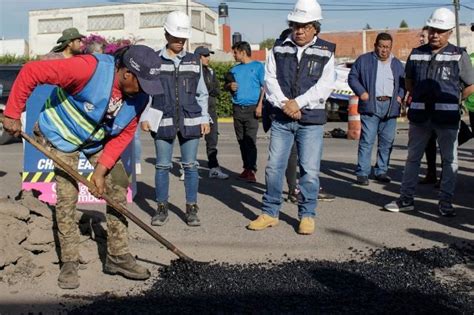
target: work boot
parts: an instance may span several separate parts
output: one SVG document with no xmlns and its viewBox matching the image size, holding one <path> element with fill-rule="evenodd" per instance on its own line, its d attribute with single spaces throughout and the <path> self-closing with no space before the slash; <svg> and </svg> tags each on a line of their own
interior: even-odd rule
<svg viewBox="0 0 474 315">
<path fill-rule="evenodd" d="M 167 202 L 159 202 L 157 207 L 157 211 L 155 215 L 153 216 L 151 221 L 151 225 L 156 226 L 161 226 L 165 224 L 168 220 L 168 210 L 169 210 Z"/>
<path fill-rule="evenodd" d="M 80 283 L 79 284 L 78 267 L 78 263 L 76 262 L 71 261 L 69 262 L 64 262 L 61 268 L 60 273 L 58 277 L 58 286 L 63 289 L 75 289 L 79 287 Z"/>
<path fill-rule="evenodd" d="M 186 223 L 190 226 L 200 226 L 201 224 L 200 220 L 197 215 L 199 208 L 197 204 L 186 204 Z"/>
<path fill-rule="evenodd" d="M 311 217 L 303 217 L 300 222 L 299 226 L 298 233 L 304 235 L 309 235 L 314 233 L 315 227 L 315 223 L 313 218 Z"/>
<path fill-rule="evenodd" d="M 138 264 L 133 256 L 129 253 L 126 254 L 115 256 L 107 254 L 104 268 L 104 272 L 108 274 L 115 275 L 117 274 L 129 279 L 134 280 L 145 280 L 150 277 L 150 273 L 148 269 Z"/>
<path fill-rule="evenodd" d="M 265 229 L 269 227 L 272 227 L 277 225 L 280 219 L 272 217 L 266 214 L 260 214 L 257 219 L 250 222 L 250 224 L 246 227 L 250 230 L 254 230 L 256 231 Z"/>
</svg>

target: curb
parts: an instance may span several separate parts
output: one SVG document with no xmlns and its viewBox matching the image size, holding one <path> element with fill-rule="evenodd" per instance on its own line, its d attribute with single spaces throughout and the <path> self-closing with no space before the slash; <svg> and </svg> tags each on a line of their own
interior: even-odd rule
<svg viewBox="0 0 474 315">
<path fill-rule="evenodd" d="M 223 118 L 218 118 L 218 123 L 233 123 L 233 118 L 231 117 L 221 117 Z"/>
</svg>

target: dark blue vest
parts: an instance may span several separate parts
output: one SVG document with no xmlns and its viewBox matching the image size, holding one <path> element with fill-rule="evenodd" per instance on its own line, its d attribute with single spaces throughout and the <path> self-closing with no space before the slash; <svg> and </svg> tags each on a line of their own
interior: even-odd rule
<svg viewBox="0 0 474 315">
<path fill-rule="evenodd" d="M 101 150 L 107 137 L 116 136 L 129 124 L 131 120 L 142 113 L 149 99 L 148 95 L 141 93 L 133 97 L 128 97 L 123 100 L 122 106 L 113 118 L 105 119 L 111 96 L 115 70 L 114 58 L 109 55 L 96 54 L 98 62 L 94 73 L 83 89 L 74 95 L 70 95 L 65 91 L 58 87 L 53 90 L 40 114 L 38 123 L 43 134 L 56 148 L 64 152 L 73 152 L 79 150 L 87 154 L 92 154 Z"/>
<path fill-rule="evenodd" d="M 462 49 L 456 46 L 450 44 L 440 52 L 433 55 L 429 44 L 413 49 L 408 62 L 411 63 L 411 78 L 414 83 L 412 94 L 412 101 L 408 113 L 408 117 L 411 122 L 420 123 L 424 122 L 431 118 L 432 122 L 442 125 L 455 125 L 459 124 L 460 118 L 460 100 L 461 90 L 459 72 L 459 64 L 462 54 Z"/>
<path fill-rule="evenodd" d="M 165 94 L 154 96 L 152 107 L 158 109 L 164 113 L 157 132 L 156 137 L 160 139 L 174 139 L 179 129 L 183 137 L 189 139 L 201 137 L 201 124 L 202 120 L 201 109 L 196 99 L 196 92 L 201 72 L 201 67 L 199 57 L 187 52 L 176 69 L 173 61 L 161 57 L 160 76 L 161 83 Z M 160 54 L 159 50 L 156 54 Z"/>
<path fill-rule="evenodd" d="M 273 48 L 276 65 L 276 74 L 279 85 L 284 95 L 289 99 L 293 99 L 303 94 L 318 82 L 323 72 L 325 66 L 335 51 L 335 45 L 319 38 L 317 38 L 316 42 L 305 49 L 299 62 L 297 58 L 297 46 L 290 41 L 286 41 L 283 39 L 277 39 Z M 315 109 L 303 109 L 302 114 L 301 123 L 312 124 L 325 124 L 327 120 L 325 109 L 325 104 L 326 100 L 320 99 Z M 292 120 L 283 113 L 281 109 L 272 106 L 271 114 L 272 119 L 281 120 Z"/>
</svg>

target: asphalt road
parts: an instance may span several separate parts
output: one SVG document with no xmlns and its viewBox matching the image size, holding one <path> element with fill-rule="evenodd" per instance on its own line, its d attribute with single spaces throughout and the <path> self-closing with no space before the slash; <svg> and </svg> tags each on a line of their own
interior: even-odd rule
<svg viewBox="0 0 474 315">
<path fill-rule="evenodd" d="M 298 225 L 296 206 L 289 203 L 283 203 L 279 226 L 259 232 L 248 231 L 245 226 L 260 213 L 261 198 L 265 188 L 264 174 L 269 136 L 260 130 L 258 137 L 258 162 L 257 183 L 253 184 L 236 180 L 236 176 L 241 172 L 241 158 L 231 123 L 220 123 L 219 159 L 223 169 L 232 176 L 227 180 L 208 179 L 204 140 L 200 145 L 198 159 L 201 164 L 198 202 L 200 207 L 201 227 L 193 228 L 187 226 L 184 221 L 184 184 L 178 180 L 178 166 L 173 167 L 170 185 L 171 215 L 167 225 L 155 229 L 188 255 L 202 261 L 213 260 L 235 262 L 261 261 L 272 257 L 277 260 L 285 254 L 293 258 L 342 259 L 350 256 L 352 248 L 406 247 L 412 249 L 472 241 L 474 229 L 474 202 L 472 198 L 474 190 L 474 140 L 463 145 L 459 151 L 459 176 L 454 204 L 459 215 L 455 218 L 442 218 L 437 211 L 437 190 L 430 186 L 418 186 L 415 212 L 397 214 L 381 211 L 382 206 L 397 197 L 406 154 L 407 124 L 399 123 L 398 132 L 393 150 L 389 174 L 394 180 L 388 184 L 382 184 L 372 181 L 368 187 L 361 187 L 354 184 L 354 170 L 356 161 L 357 141 L 325 138 L 321 178 L 322 186 L 338 198 L 332 202 L 320 202 L 317 209 L 316 232 L 310 236 L 302 236 L 295 233 Z M 138 175 L 138 195 L 128 208 L 148 223 L 156 205 L 154 201 L 154 150 L 152 138 L 142 134 L 142 175 Z M 0 196 L 16 195 L 20 189 L 20 172 L 22 168 L 22 146 L 19 142 L 0 147 Z M 155 240 L 131 223 L 131 234 L 140 249 L 138 254 L 143 260 L 167 264 L 174 255 L 164 249 L 159 249 Z M 80 205 L 79 209 L 91 211 L 104 212 L 103 205 Z M 328 123 L 325 130 L 341 127 L 346 128 L 344 123 Z M 179 147 L 175 145 L 175 157 L 179 158 Z"/>
</svg>

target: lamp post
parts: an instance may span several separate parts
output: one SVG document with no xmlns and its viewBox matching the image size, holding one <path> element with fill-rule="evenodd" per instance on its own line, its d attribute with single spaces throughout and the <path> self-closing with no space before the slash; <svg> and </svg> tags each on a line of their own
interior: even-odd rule
<svg viewBox="0 0 474 315">
<path fill-rule="evenodd" d="M 453 0 L 455 16 L 455 20 L 456 36 L 456 45 L 458 46 L 462 45 L 460 43 L 460 39 L 459 20 L 459 15 L 460 5 L 459 0 Z"/>
</svg>

